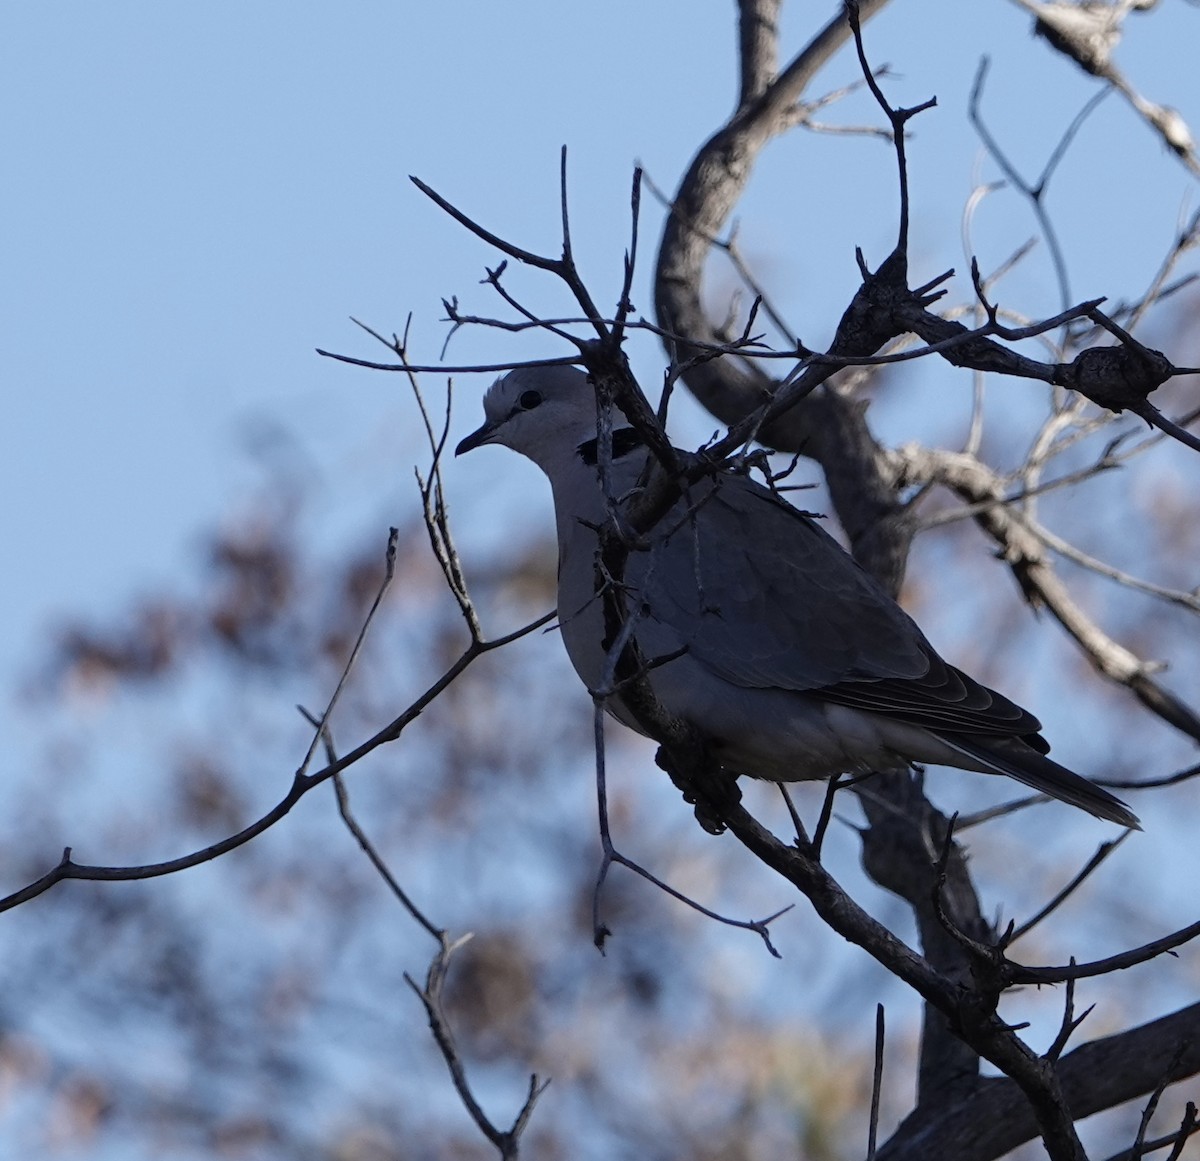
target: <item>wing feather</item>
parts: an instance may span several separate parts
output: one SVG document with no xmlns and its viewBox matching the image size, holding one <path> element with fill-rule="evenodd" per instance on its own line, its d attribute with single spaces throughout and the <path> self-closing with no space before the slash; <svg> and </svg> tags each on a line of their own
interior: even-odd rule
<svg viewBox="0 0 1200 1161">
<path fill-rule="evenodd" d="M 935 729 L 990 735 L 1035 735 L 1040 726 L 1034 716 L 942 660 L 915 623 L 816 521 L 745 477 L 726 475 L 695 488 L 686 503 L 664 520 L 666 531 L 649 552 L 632 554 L 628 579 L 643 591 L 651 618 L 669 626 L 682 639 L 690 655 L 729 682 L 747 688 L 780 688 L 816 694 L 827 700 Z"/>
</svg>

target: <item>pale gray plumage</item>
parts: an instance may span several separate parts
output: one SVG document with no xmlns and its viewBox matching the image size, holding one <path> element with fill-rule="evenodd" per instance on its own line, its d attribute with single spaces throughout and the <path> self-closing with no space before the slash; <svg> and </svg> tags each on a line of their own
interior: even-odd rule
<svg viewBox="0 0 1200 1161">
<path fill-rule="evenodd" d="M 625 571 L 627 606 L 637 616 L 635 637 L 643 658 L 674 658 L 652 668 L 646 677 L 667 711 L 697 726 L 729 771 L 784 782 L 922 762 L 1005 775 L 1123 826 L 1137 826 L 1137 819 L 1117 798 L 1043 756 L 1048 747 L 1033 715 L 944 662 L 905 612 L 816 522 L 744 475 L 729 472 L 699 482 L 647 537 L 651 547 L 630 552 Z M 604 614 L 597 587 L 598 528 L 607 521 L 613 500 L 633 489 L 650 453 L 630 428 L 615 431 L 607 499 L 597 461 L 596 399 L 584 373 L 570 367 L 520 368 L 497 380 L 484 399 L 486 422 L 458 445 L 458 454 L 487 443 L 501 443 L 533 460 L 549 477 L 554 495 L 559 547 L 559 616 L 564 643 L 577 672 L 591 690 L 601 687 L 606 663 Z M 618 696 L 608 699 L 608 711 L 635 730 L 640 728 Z"/>
</svg>

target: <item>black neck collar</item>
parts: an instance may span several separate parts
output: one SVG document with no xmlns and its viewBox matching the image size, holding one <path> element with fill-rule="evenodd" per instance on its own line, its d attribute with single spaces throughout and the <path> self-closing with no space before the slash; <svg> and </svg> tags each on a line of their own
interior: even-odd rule
<svg viewBox="0 0 1200 1161">
<path fill-rule="evenodd" d="M 612 431 L 612 460 L 616 461 L 636 450 L 646 446 L 645 442 L 633 427 L 627 427 Z M 593 438 L 578 445 L 577 453 L 585 465 L 597 466 L 599 454 L 599 438 Z"/>
</svg>

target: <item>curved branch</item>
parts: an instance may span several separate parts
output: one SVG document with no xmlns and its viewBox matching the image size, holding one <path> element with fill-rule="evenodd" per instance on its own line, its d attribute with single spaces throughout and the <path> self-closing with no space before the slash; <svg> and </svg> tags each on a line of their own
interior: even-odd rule
<svg viewBox="0 0 1200 1161">
<path fill-rule="evenodd" d="M 792 125 L 789 112 L 820 69 L 850 39 L 850 26 L 840 11 L 770 84 L 756 92 L 762 77 L 762 61 L 774 55 L 775 45 L 764 46 L 763 38 L 774 37 L 773 0 L 754 5 L 747 0 L 742 4 L 743 52 L 751 39 L 752 60 L 743 56 L 743 99 L 732 117 L 701 146 L 680 183 L 663 233 L 655 273 L 655 307 L 658 324 L 666 331 L 688 338 L 667 345 L 674 362 L 690 361 L 697 353 L 690 343 L 714 344 L 720 337 L 705 315 L 701 300 L 704 263 L 713 243 L 742 195 L 761 150 L 774 137 Z M 724 422 L 731 425 L 758 407 L 772 393 L 776 382 L 756 367 L 727 359 L 697 363 L 686 371 L 685 382 L 702 404 Z M 769 442 L 782 450 L 798 450 L 816 456 L 811 440 L 827 426 L 815 421 L 810 407 L 797 407 L 770 426 Z M 859 7 L 864 21 L 884 7 L 888 0 L 868 0 Z"/>
</svg>

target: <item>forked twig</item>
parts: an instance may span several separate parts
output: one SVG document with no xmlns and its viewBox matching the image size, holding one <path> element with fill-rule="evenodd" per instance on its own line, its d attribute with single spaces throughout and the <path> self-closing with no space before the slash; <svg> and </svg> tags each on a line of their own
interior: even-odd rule
<svg viewBox="0 0 1200 1161">
<path fill-rule="evenodd" d="M 500 1150 L 500 1158 L 514 1161 L 518 1157 L 519 1143 L 537 1100 L 550 1082 L 540 1082 L 536 1074 L 531 1075 L 528 1094 L 509 1130 L 498 1129 L 484 1111 L 475 1095 L 459 1052 L 443 1005 L 443 987 L 453 955 L 473 936 L 469 933 L 452 940 L 446 931 L 433 924 L 415 904 L 396 878 L 353 814 L 344 781 L 339 774 L 333 780 L 341 819 L 386 885 L 408 913 L 437 941 L 438 948 L 427 971 L 425 986 L 419 987 L 406 971 L 404 978 L 423 1004 L 435 1042 L 451 1076 L 453 1085 L 466 1111 L 486 1138 Z M 319 729 L 330 765 L 337 760 L 330 730 L 301 707 L 301 714 Z"/>
<path fill-rule="evenodd" d="M 450 1073 L 456 1092 L 471 1118 L 487 1138 L 499 1151 L 501 1161 L 516 1161 L 519 1155 L 520 1140 L 537 1102 L 550 1081 L 540 1081 L 536 1073 L 531 1075 L 526 1098 L 509 1130 L 498 1129 L 483 1110 L 472 1089 L 443 1006 L 443 989 L 452 957 L 471 937 L 469 933 L 453 941 L 446 939 L 431 963 L 423 986 L 418 985 L 409 974 L 405 972 L 404 979 L 424 1006 L 431 1031 Z"/>
<path fill-rule="evenodd" d="M 782 958 L 770 939 L 769 925 L 795 906 L 790 904 L 760 920 L 742 920 L 720 914 L 688 896 L 656 876 L 645 867 L 621 853 L 612 840 L 608 808 L 606 748 L 604 734 L 605 700 L 608 695 L 596 693 L 594 697 L 593 726 L 598 817 L 602 856 L 593 891 L 593 942 L 602 953 L 611 930 L 600 916 L 600 900 L 610 867 L 614 864 L 624 866 L 673 898 L 707 917 L 725 925 L 752 931 L 758 934 L 773 957 Z M 618 640 L 610 652 L 610 665 L 615 665 L 615 658 L 626 644 Z"/>
</svg>

